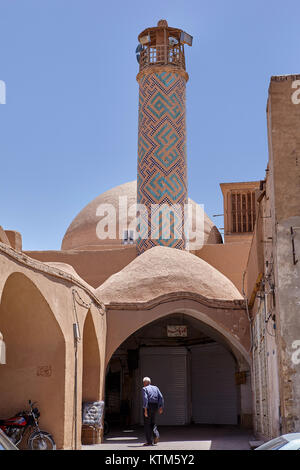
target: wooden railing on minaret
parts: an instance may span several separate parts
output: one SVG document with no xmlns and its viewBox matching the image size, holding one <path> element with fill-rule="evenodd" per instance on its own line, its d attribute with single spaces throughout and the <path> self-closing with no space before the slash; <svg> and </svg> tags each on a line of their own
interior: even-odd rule
<svg viewBox="0 0 300 470">
<path fill-rule="evenodd" d="M 141 71 L 147 67 L 154 65 L 170 65 L 185 70 L 184 42 L 183 41 L 182 30 L 174 28 L 169 28 L 166 20 L 159 20 L 157 27 L 149 28 L 142 32 L 139 36 L 139 40 L 143 48 L 140 52 L 139 63 Z"/>
</svg>

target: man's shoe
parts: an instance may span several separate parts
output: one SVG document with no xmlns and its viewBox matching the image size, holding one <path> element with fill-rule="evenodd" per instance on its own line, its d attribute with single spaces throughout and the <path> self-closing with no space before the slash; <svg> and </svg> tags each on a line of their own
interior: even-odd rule
<svg viewBox="0 0 300 470">
<path fill-rule="evenodd" d="M 144 443 L 143 446 L 151 446 L 154 444 L 150 443 Z"/>
</svg>

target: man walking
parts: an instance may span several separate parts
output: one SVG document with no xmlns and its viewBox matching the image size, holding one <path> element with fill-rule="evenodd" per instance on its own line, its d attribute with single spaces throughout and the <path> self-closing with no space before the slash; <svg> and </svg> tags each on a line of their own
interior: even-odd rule
<svg viewBox="0 0 300 470">
<path fill-rule="evenodd" d="M 159 432 L 156 423 L 156 415 L 158 410 L 161 415 L 163 413 L 164 401 L 163 397 L 158 387 L 151 384 L 151 380 L 148 376 L 143 379 L 143 387 L 142 391 L 143 397 L 144 427 L 146 440 L 145 446 L 150 446 L 158 443 L 159 439 Z"/>
</svg>

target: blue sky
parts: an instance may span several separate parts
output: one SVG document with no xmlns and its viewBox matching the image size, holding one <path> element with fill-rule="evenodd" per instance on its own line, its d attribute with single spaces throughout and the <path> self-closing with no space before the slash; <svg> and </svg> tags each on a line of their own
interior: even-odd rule
<svg viewBox="0 0 300 470">
<path fill-rule="evenodd" d="M 185 0 L 154 0 L 150 2 L 110 0 L 0 0 L 0 80 L 5 81 L 7 89 L 6 105 L 0 105 L 0 226 L 22 232 L 24 250 L 60 249 L 61 240 L 70 222 L 85 205 L 107 189 L 136 178 L 138 85 L 136 81 L 138 66 L 135 56 L 138 34 L 146 27 L 156 25 L 159 19 L 166 18 L 170 26 L 182 28 L 194 37 L 193 48 L 186 47 L 186 62 L 190 80 L 187 85 L 187 138 L 189 197 L 204 205 L 209 216 L 223 212 L 220 182 L 263 180 L 267 163 L 266 105 L 269 82 L 272 75 L 300 73 L 299 54 L 299 28 L 300 0 Z M 219 227 L 223 226 L 223 219 L 214 219 Z"/>
</svg>

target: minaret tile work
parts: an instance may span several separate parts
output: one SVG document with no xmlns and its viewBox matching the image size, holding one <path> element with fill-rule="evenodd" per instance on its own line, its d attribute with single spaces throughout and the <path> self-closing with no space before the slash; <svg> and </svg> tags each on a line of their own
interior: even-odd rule
<svg viewBox="0 0 300 470">
<path fill-rule="evenodd" d="M 148 28 L 139 35 L 139 45 L 136 51 L 140 68 L 137 78 L 139 85 L 138 159 L 137 184 L 137 203 L 146 209 L 140 211 L 140 231 L 137 237 L 137 249 L 139 254 L 154 246 L 159 245 L 180 249 L 185 249 L 184 219 L 187 200 L 187 169 L 186 146 L 186 84 L 188 77 L 185 68 L 184 43 L 191 45 L 192 38 L 180 29 L 170 28 L 165 20 L 159 20 L 157 27 Z"/>
</svg>

